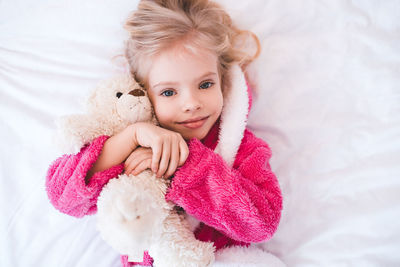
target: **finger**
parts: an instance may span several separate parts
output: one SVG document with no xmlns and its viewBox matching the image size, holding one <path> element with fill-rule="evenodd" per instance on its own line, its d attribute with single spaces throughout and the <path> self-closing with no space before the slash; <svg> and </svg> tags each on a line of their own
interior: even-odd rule
<svg viewBox="0 0 400 267">
<path fill-rule="evenodd" d="M 124 164 L 124 168 L 126 172 L 128 166 L 132 164 L 135 159 L 137 159 L 138 153 L 135 151 L 133 151 L 128 157 L 125 161 Z"/>
<path fill-rule="evenodd" d="M 147 151 L 147 150 L 142 149 L 140 150 L 136 150 L 133 152 L 131 154 L 125 162 L 124 167 L 126 175 L 127 174 L 131 173 L 133 169 L 134 169 L 144 160 L 151 158 L 151 151 Z"/>
<path fill-rule="evenodd" d="M 183 140 L 181 140 L 180 144 L 179 142 L 180 154 L 179 162 L 178 166 L 182 166 L 185 162 L 189 154 L 189 150 L 187 145 L 185 141 Z"/>
<path fill-rule="evenodd" d="M 159 166 L 160 159 L 162 154 L 161 155 L 163 148 L 163 144 L 161 141 L 157 141 L 151 148 L 152 148 L 152 154 L 153 152 L 152 159 L 152 164 L 151 168 L 154 173 L 157 173 Z"/>
<path fill-rule="evenodd" d="M 171 141 L 168 139 L 167 138 L 164 142 L 163 147 L 162 157 L 160 163 L 159 168 L 157 172 L 157 177 L 162 177 L 166 171 L 168 167 L 170 159 L 171 149 Z"/>
<path fill-rule="evenodd" d="M 136 159 L 132 161 L 132 162 L 125 166 L 125 173 L 127 174 L 131 174 L 134 169 L 144 160 L 147 158 L 141 158 L 143 159 L 134 158 Z"/>
<path fill-rule="evenodd" d="M 171 153 L 169 165 L 168 169 L 165 175 L 165 176 L 169 178 L 170 177 L 173 175 L 177 167 L 178 166 L 180 153 L 179 152 L 179 141 L 173 141 L 171 145 Z"/>
<path fill-rule="evenodd" d="M 124 167 L 130 164 L 130 163 L 134 158 L 135 151 L 131 152 L 131 154 L 125 159 L 124 163 Z"/>
<path fill-rule="evenodd" d="M 143 161 L 138 165 L 137 166 L 133 171 L 132 173 L 133 175 L 137 175 L 141 173 L 143 171 L 147 169 L 151 168 L 151 159 L 147 159 Z"/>
</svg>

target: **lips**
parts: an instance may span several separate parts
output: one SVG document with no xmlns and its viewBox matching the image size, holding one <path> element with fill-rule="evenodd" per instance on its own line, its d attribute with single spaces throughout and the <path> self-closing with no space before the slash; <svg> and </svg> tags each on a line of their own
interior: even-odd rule
<svg viewBox="0 0 400 267">
<path fill-rule="evenodd" d="M 207 117 L 199 117 L 191 119 L 181 122 L 177 123 L 187 128 L 194 129 L 196 129 L 202 127 L 206 121 L 209 117 L 210 116 L 205 116 Z"/>
<path fill-rule="evenodd" d="M 209 117 L 207 116 L 203 117 L 199 117 L 187 120 L 181 122 L 177 122 L 180 124 L 183 124 L 195 122 L 203 120 Z"/>
</svg>

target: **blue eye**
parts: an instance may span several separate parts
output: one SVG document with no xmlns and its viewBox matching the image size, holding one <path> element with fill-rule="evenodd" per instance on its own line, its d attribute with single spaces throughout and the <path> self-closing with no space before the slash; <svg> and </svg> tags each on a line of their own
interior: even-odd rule
<svg viewBox="0 0 400 267">
<path fill-rule="evenodd" d="M 175 93 L 171 90 L 166 90 L 162 92 L 161 95 L 168 97 L 173 96 Z"/>
<path fill-rule="evenodd" d="M 211 87 L 214 83 L 212 82 L 207 81 L 209 82 L 205 82 L 200 85 L 200 89 L 207 89 Z"/>
</svg>

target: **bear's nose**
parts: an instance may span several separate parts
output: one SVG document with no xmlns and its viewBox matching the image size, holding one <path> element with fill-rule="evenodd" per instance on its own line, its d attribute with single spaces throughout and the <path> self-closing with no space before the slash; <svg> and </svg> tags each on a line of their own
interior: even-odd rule
<svg viewBox="0 0 400 267">
<path fill-rule="evenodd" d="M 141 96 L 145 96 L 145 95 L 144 91 L 143 91 L 139 89 L 135 89 L 131 91 L 130 90 L 129 94 L 135 96 L 139 96 L 137 97 Z"/>
</svg>

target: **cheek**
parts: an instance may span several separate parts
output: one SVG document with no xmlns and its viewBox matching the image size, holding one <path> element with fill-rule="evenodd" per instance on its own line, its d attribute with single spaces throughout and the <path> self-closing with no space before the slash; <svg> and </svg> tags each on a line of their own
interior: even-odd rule
<svg viewBox="0 0 400 267">
<path fill-rule="evenodd" d="M 158 121 L 161 125 L 164 125 L 166 121 L 167 121 L 169 116 L 168 109 L 164 108 L 165 104 L 156 97 L 153 93 L 149 92 L 149 98 L 153 107 L 156 117 Z"/>
<path fill-rule="evenodd" d="M 156 116 L 159 122 L 162 126 L 166 126 L 165 125 L 172 122 L 173 121 L 175 112 L 172 110 L 171 105 L 166 105 L 163 103 L 157 103 L 153 104 Z"/>
<path fill-rule="evenodd" d="M 210 99 L 213 99 L 213 104 L 216 111 L 220 114 L 222 110 L 223 106 L 223 97 L 222 92 L 219 92 L 218 95 L 217 95 Z"/>
</svg>

